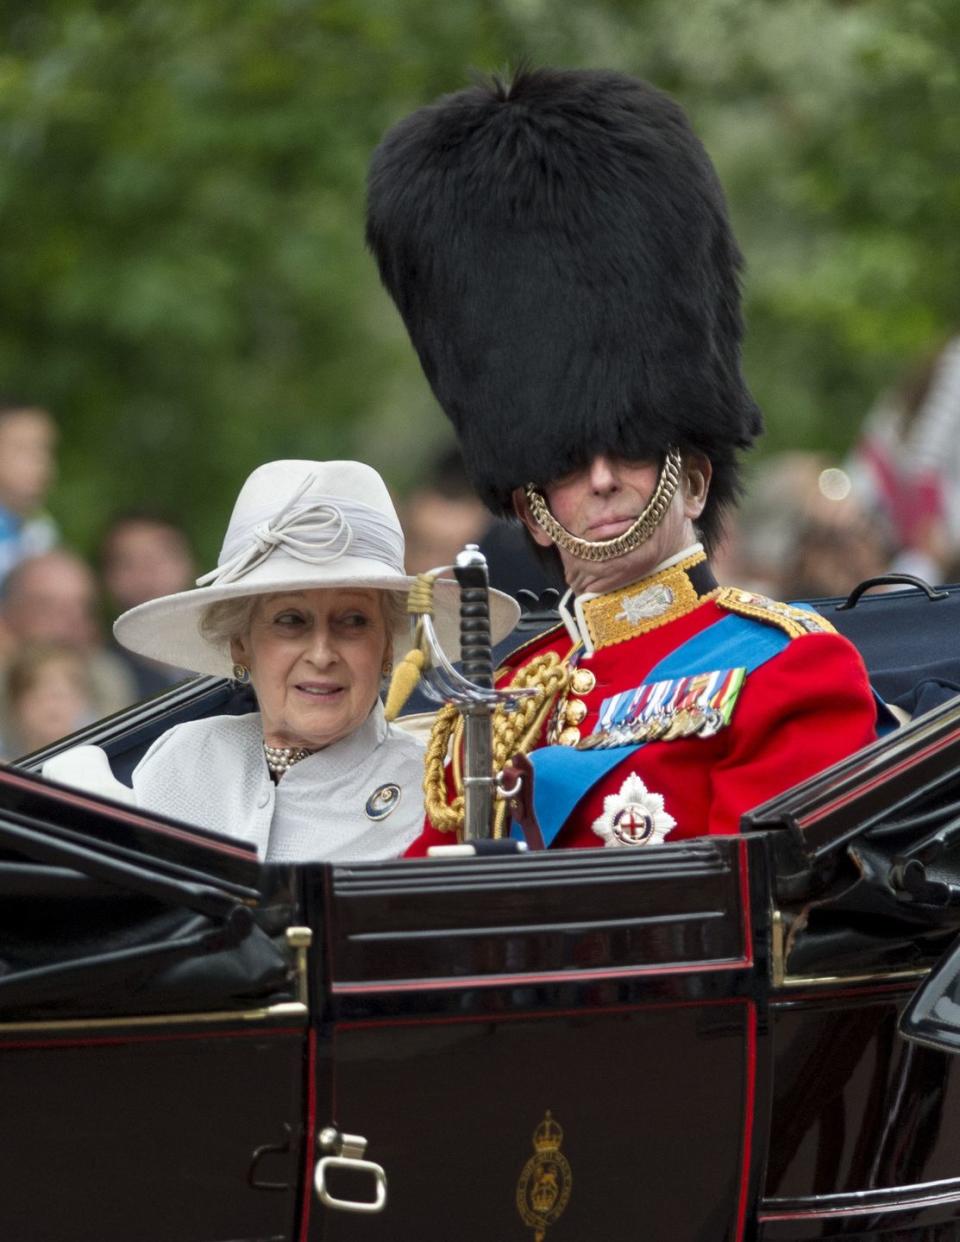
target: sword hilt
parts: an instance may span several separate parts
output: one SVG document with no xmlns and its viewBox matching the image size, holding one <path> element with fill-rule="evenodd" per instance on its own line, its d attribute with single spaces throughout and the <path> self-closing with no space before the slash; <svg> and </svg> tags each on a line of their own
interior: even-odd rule
<svg viewBox="0 0 960 1242">
<path fill-rule="evenodd" d="M 490 626 L 489 583 L 486 559 L 475 544 L 468 544 L 456 557 L 454 571 L 460 590 L 460 625 L 461 663 L 464 676 L 479 687 L 490 690 L 493 686 L 493 663 Z"/>
</svg>

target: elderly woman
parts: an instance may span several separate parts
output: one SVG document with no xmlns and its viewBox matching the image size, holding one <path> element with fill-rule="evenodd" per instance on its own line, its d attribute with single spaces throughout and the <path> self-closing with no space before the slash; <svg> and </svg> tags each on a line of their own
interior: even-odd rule
<svg viewBox="0 0 960 1242">
<path fill-rule="evenodd" d="M 412 581 L 403 571 L 403 533 L 385 485 L 374 469 L 356 462 L 279 461 L 262 465 L 248 478 L 236 502 L 216 570 L 199 579 L 197 589 L 162 597 L 125 612 L 114 625 L 117 640 L 138 654 L 201 673 L 230 676 L 253 685 L 259 712 L 209 718 L 175 725 L 154 742 L 133 772 L 133 793 L 139 806 L 251 841 L 265 859 L 278 861 L 379 859 L 400 855 L 422 828 L 422 742 L 385 721 L 378 691 L 394 660 L 410 645 L 404 597 Z M 437 583 L 435 622 L 447 645 L 456 648 L 456 597 L 453 583 Z M 511 600 L 491 599 L 492 626 L 500 637 L 511 629 L 517 612 Z"/>
</svg>

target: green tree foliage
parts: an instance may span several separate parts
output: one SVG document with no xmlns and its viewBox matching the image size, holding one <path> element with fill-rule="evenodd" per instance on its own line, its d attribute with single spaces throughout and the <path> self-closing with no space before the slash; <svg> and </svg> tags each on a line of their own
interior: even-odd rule
<svg viewBox="0 0 960 1242">
<path fill-rule="evenodd" d="M 209 561 L 239 479 L 261 460 L 284 456 L 364 456 L 402 489 L 445 427 L 362 243 L 364 175 L 369 152 L 387 126 L 413 107 L 524 54 L 543 64 L 608 65 L 649 77 L 685 103 L 722 173 L 747 262 L 748 373 L 768 417 L 770 443 L 846 447 L 876 389 L 956 323 L 960 9 L 950 0 L 882 0 L 861 4 L 808 0 L 441 0 L 244 0 L 164 0 L 121 4 L 98 0 L 7 0 L 0 55 L 0 386 L 49 403 L 64 428 L 61 474 L 54 505 L 70 539 L 86 547 L 114 508 L 151 502 L 181 515 Z"/>
</svg>

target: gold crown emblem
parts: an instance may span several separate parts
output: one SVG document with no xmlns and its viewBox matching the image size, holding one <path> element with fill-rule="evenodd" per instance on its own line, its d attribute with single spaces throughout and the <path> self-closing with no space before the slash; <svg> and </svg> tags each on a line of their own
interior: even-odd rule
<svg viewBox="0 0 960 1242">
<path fill-rule="evenodd" d="M 555 1151 L 560 1147 L 563 1137 L 563 1129 L 552 1117 L 551 1111 L 547 1110 L 544 1119 L 537 1127 L 533 1136 L 533 1145 L 537 1152 Z"/>
<path fill-rule="evenodd" d="M 568 1161 L 560 1150 L 564 1130 L 548 1110 L 533 1134 L 534 1153 L 527 1161 L 521 1174 L 516 1193 L 516 1205 L 523 1222 L 534 1230 L 534 1242 L 544 1242 L 547 1228 L 561 1216 L 566 1207 L 572 1188 L 572 1173 Z"/>
<path fill-rule="evenodd" d="M 534 1212 L 543 1216 L 549 1215 L 558 1200 L 560 1192 L 557 1171 L 554 1167 L 547 1166 L 538 1170 L 536 1180 L 530 1192 L 530 1202 Z"/>
</svg>

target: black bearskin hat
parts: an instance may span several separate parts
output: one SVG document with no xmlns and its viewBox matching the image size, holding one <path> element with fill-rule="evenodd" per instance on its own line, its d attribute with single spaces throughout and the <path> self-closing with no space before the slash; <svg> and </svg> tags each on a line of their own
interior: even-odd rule
<svg viewBox="0 0 960 1242">
<path fill-rule="evenodd" d="M 717 540 L 723 511 L 737 496 L 737 455 L 761 430 L 761 417 L 740 373 L 739 252 L 728 223 L 723 193 L 709 158 L 677 103 L 647 83 L 611 71 L 522 70 L 512 82 L 475 85 L 420 109 L 393 126 L 375 151 L 369 172 L 367 236 L 383 280 L 402 315 L 434 394 L 457 430 L 473 484 L 493 512 L 509 513 L 513 488 L 559 478 L 603 453 L 635 460 L 660 458 L 671 445 L 703 452 L 713 464 L 713 479 L 700 530 L 708 547 Z"/>
</svg>

